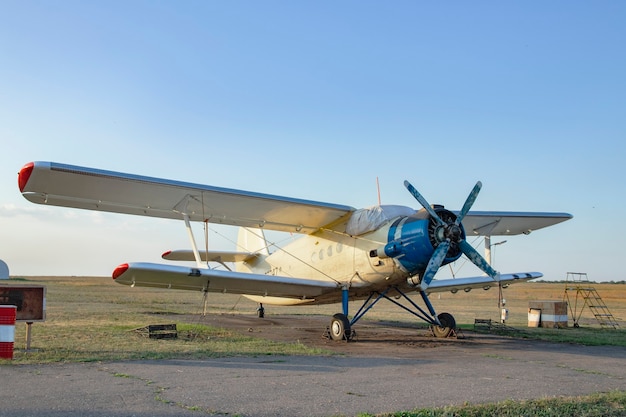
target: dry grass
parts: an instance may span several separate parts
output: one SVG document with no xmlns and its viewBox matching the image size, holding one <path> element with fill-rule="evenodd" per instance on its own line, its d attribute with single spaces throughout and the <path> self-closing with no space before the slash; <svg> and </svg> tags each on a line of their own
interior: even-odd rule
<svg viewBox="0 0 626 417">
<path fill-rule="evenodd" d="M 275 343 L 241 336 L 223 329 L 200 325 L 178 324 L 179 338 L 175 340 L 151 340 L 135 330 L 151 324 L 160 324 L 163 320 L 161 315 L 198 314 L 202 313 L 202 294 L 128 287 L 114 284 L 110 278 L 92 277 L 44 277 L 27 279 L 21 283 L 46 285 L 47 291 L 47 301 L 46 322 L 33 324 L 31 350 L 25 352 L 26 324 L 20 323 L 16 324 L 14 364 L 27 363 L 64 362 L 177 357 L 190 358 L 234 355 L 303 354 L 320 354 L 324 352 L 295 343 Z M 240 297 L 236 296 L 214 297 L 221 300 L 220 305 L 210 307 L 209 312 L 230 310 Z M 244 307 L 233 311 L 251 312 Z"/>
<path fill-rule="evenodd" d="M 497 403 L 476 405 L 466 405 L 424 409 L 380 415 L 376 417 L 506 417 L 522 416 L 529 417 L 559 417 L 566 416 L 589 417 L 623 417 L 626 412 L 626 393 L 619 391 L 605 393 L 600 393 L 587 396 L 552 398 L 547 398 L 534 400 L 518 401 L 509 400 Z M 358 417 L 374 417 L 368 414 L 363 414 Z"/>
</svg>

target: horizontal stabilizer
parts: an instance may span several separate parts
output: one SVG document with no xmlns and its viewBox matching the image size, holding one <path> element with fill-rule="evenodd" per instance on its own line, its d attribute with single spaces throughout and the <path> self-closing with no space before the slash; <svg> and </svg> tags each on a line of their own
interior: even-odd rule
<svg viewBox="0 0 626 417">
<path fill-rule="evenodd" d="M 219 263 L 230 262 L 248 262 L 259 256 L 257 253 L 245 252 L 219 251 L 199 251 L 199 254 L 202 261 L 207 262 L 215 262 Z M 192 250 L 176 250 L 163 253 L 162 258 L 166 260 L 175 261 L 188 261 L 195 262 L 194 254 Z"/>
</svg>

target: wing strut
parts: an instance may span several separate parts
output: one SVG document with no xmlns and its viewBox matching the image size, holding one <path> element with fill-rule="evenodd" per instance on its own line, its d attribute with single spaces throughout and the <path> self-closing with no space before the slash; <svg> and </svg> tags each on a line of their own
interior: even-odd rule
<svg viewBox="0 0 626 417">
<path fill-rule="evenodd" d="M 188 214 L 184 213 L 183 212 L 183 216 L 192 247 L 193 252 L 198 268 L 203 268 L 204 266 L 201 259 L 193 233 L 191 226 L 190 221 Z"/>
</svg>

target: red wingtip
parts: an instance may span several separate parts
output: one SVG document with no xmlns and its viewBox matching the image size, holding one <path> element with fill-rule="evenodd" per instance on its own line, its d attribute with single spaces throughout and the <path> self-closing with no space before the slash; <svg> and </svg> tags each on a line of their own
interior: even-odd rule
<svg viewBox="0 0 626 417">
<path fill-rule="evenodd" d="M 170 255 L 172 251 L 170 250 L 169 250 L 165 252 L 160 256 L 164 259 L 167 259 L 167 255 L 168 256 Z"/>
<path fill-rule="evenodd" d="M 21 170 L 19 171 L 18 176 L 18 185 L 21 193 L 22 192 L 23 192 L 30 177 L 34 168 L 34 162 L 30 162 L 23 166 Z"/>
<path fill-rule="evenodd" d="M 129 265 L 127 263 L 119 265 L 113 272 L 112 277 L 115 280 L 129 269 Z"/>
</svg>

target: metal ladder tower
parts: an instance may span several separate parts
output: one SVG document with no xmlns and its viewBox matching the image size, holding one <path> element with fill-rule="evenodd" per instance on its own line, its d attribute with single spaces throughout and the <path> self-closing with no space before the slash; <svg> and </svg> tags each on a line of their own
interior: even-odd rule
<svg viewBox="0 0 626 417">
<path fill-rule="evenodd" d="M 586 273 L 567 272 L 565 293 L 563 300 L 567 301 L 573 322 L 574 327 L 579 327 L 579 320 L 585 307 L 588 307 L 594 316 L 598 321 L 602 328 L 609 328 L 618 329 L 618 323 L 607 307 L 594 287 L 591 286 Z M 575 297 L 573 301 L 570 298 L 570 292 L 575 292 Z M 581 300 L 582 305 L 578 311 L 579 297 Z"/>
</svg>

